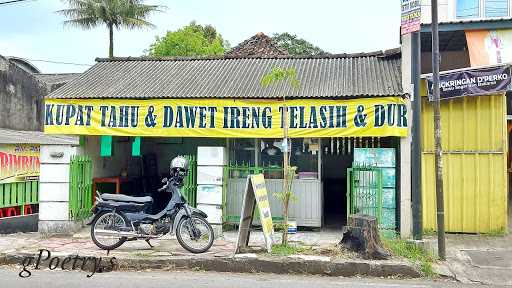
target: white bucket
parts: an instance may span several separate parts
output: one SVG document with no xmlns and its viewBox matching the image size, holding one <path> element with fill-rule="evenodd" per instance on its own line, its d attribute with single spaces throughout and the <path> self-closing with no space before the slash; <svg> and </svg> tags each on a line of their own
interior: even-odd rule
<svg viewBox="0 0 512 288">
<path fill-rule="evenodd" d="M 291 234 L 295 234 L 297 231 L 297 225 L 296 221 L 288 221 L 288 233 Z"/>
</svg>

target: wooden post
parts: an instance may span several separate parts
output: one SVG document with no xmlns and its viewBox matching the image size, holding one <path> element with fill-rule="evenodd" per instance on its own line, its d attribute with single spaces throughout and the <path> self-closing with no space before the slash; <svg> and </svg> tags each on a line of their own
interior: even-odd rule
<svg viewBox="0 0 512 288">
<path fill-rule="evenodd" d="M 288 210 L 290 195 L 290 191 L 288 191 L 289 155 L 288 148 L 288 115 L 285 96 L 283 96 L 283 108 L 284 106 L 283 113 L 284 128 L 283 151 L 283 192 L 285 193 L 284 198 L 283 220 L 284 224 L 283 237 L 282 244 L 287 246 L 288 242 Z"/>
</svg>

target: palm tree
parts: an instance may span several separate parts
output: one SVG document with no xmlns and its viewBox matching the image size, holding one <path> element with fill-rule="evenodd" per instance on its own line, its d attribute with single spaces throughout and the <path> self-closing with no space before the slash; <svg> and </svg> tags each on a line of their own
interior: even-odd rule
<svg viewBox="0 0 512 288">
<path fill-rule="evenodd" d="M 114 28 L 118 29 L 122 28 L 135 29 L 133 28 L 156 27 L 153 24 L 145 20 L 152 12 L 159 12 L 165 7 L 158 5 L 151 5 L 143 4 L 144 0 L 63 0 L 68 3 L 69 8 L 56 12 L 68 18 L 63 24 L 70 25 L 87 29 L 91 29 L 98 26 L 103 25 L 107 26 L 109 33 L 109 58 L 113 58 L 113 32 Z"/>
</svg>

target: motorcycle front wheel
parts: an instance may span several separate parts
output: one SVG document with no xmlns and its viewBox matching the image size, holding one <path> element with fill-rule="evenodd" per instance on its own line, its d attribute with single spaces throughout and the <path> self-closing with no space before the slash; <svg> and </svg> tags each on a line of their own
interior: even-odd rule
<svg viewBox="0 0 512 288">
<path fill-rule="evenodd" d="M 91 236 L 92 240 L 96 246 L 104 250 L 113 250 L 119 247 L 126 241 L 126 237 L 120 237 L 115 235 L 114 233 L 121 231 L 122 227 L 126 227 L 126 221 L 122 215 L 116 213 L 108 212 L 103 212 L 98 215 L 91 225 Z M 110 236 L 109 232 L 113 232 Z"/>
<path fill-rule="evenodd" d="M 177 239 L 181 246 L 190 252 L 195 253 L 203 253 L 210 249 L 213 244 L 214 238 L 214 234 L 213 230 L 211 226 L 207 221 L 207 220 L 198 216 L 194 215 L 191 217 L 185 217 L 181 219 L 179 223 L 176 231 L 176 235 Z"/>
</svg>

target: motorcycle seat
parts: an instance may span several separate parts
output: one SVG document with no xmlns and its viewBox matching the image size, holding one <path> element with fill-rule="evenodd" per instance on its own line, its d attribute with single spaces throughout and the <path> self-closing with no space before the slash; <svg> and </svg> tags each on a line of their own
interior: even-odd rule
<svg viewBox="0 0 512 288">
<path fill-rule="evenodd" d="M 126 202 L 139 203 L 143 204 L 153 202 L 153 198 L 149 196 L 141 197 L 135 197 L 119 194 L 109 194 L 105 193 L 100 195 L 103 200 L 109 201 Z"/>
</svg>

